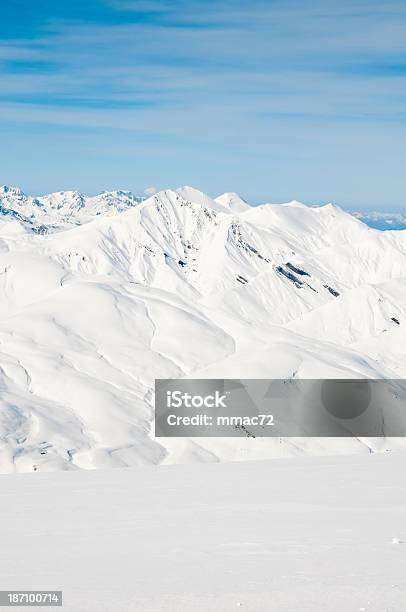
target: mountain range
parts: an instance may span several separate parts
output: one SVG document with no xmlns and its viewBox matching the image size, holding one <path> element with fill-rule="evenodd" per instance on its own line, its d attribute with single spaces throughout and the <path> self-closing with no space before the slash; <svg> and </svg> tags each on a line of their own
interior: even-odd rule
<svg viewBox="0 0 406 612">
<path fill-rule="evenodd" d="M 404 446 L 403 439 L 314 438 L 258 439 L 155 439 L 153 433 L 154 379 L 159 378 L 406 378 L 406 231 L 376 231 L 334 204 L 311 208 L 299 202 L 252 207 L 234 192 L 213 199 L 192 187 L 161 191 L 146 199 L 119 190 L 88 198 L 77 192 L 64 192 L 33 198 L 16 188 L 0 187 L 0 472 L 45 471 L 198 461 L 211 461 L 327 453 L 382 451 Z"/>
<path fill-rule="evenodd" d="M 374 211 L 372 212 L 351 212 L 354 216 L 373 228 L 383 230 L 402 230 L 406 229 L 406 216 L 402 213 L 387 213 L 379 211 Z"/>
</svg>

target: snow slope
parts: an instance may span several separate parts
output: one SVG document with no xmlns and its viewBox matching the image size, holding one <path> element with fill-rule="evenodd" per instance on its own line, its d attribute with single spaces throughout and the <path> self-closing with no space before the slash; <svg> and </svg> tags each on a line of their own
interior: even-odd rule
<svg viewBox="0 0 406 612">
<path fill-rule="evenodd" d="M 404 455 L 394 453 L 383 455 L 311 458 L 208 465 L 152 467 L 107 471 L 1 476 L 0 535 L 1 541 L 0 570 L 2 589 L 63 589 L 63 609 L 67 612 L 233 612 L 240 609 L 244 612 L 403 612 L 406 608 L 406 548 Z"/>
<path fill-rule="evenodd" d="M 298 203 L 249 207 L 234 193 L 214 199 L 190 187 L 163 191 L 142 202 L 123 191 L 87 198 L 72 191 L 31 199 L 17 189 L 1 188 L 0 201 L 0 472 L 40 471 L 166 463 L 288 456 L 306 453 L 366 452 L 404 446 L 403 439 L 292 440 L 248 439 L 155 440 L 152 429 L 154 379 L 169 377 L 342 377 L 406 378 L 405 326 L 406 322 L 406 232 L 378 232 L 331 204 L 313 209 Z"/>
</svg>

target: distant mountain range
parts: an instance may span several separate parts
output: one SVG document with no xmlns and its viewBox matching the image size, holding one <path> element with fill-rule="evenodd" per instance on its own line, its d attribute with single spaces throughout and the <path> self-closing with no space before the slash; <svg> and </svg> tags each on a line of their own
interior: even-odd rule
<svg viewBox="0 0 406 612">
<path fill-rule="evenodd" d="M 406 215 L 399 213 L 368 212 L 351 212 L 354 216 L 373 228 L 381 230 L 402 230 L 406 229 Z"/>
</svg>

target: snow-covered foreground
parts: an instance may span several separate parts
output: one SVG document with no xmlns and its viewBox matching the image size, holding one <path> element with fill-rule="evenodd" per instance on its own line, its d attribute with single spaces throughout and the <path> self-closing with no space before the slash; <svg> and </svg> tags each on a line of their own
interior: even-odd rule
<svg viewBox="0 0 406 612">
<path fill-rule="evenodd" d="M 320 453 L 377 451 L 404 445 L 404 440 L 264 440 L 203 439 L 192 441 L 153 438 L 154 382 L 156 378 L 406 378 L 406 232 L 376 232 L 332 204 L 313 209 L 297 203 L 251 207 L 235 194 L 225 194 L 214 200 L 192 188 L 163 191 L 142 202 L 124 191 L 87 198 L 71 191 L 32 199 L 15 189 L 0 188 L 0 472 L 49 471 L 197 461 L 212 461 Z"/>
<path fill-rule="evenodd" d="M 405 455 L 395 453 L 380 455 L 282 459 L 269 461 L 132 468 L 121 470 L 2 476 L 0 515 L 0 589 L 63 589 L 65 611 L 152 612 L 298 612 L 403 612 L 406 608 L 406 514 Z"/>
</svg>

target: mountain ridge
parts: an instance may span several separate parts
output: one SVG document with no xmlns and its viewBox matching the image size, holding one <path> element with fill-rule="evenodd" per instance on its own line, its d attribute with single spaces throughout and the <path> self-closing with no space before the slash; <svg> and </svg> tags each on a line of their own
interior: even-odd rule
<svg viewBox="0 0 406 612">
<path fill-rule="evenodd" d="M 406 229 L 402 213 L 384 213 L 376 212 L 364 213 L 353 211 L 345 211 L 337 205 L 329 203 L 321 205 L 307 205 L 295 200 L 289 202 L 277 204 L 264 203 L 253 206 L 237 193 L 233 192 L 226 192 L 214 198 L 192 187 L 188 186 L 158 191 L 151 196 L 139 196 L 128 190 L 118 189 L 110 191 L 103 191 L 90 196 L 76 190 L 59 191 L 36 196 L 28 195 L 18 187 L 6 185 L 0 185 L 0 218 L 8 215 L 28 225 L 35 232 L 39 226 L 43 232 L 56 230 L 60 227 L 90 222 L 98 215 L 113 215 L 124 211 L 167 191 L 176 193 L 186 200 L 220 212 L 237 215 L 255 209 L 271 206 L 280 206 L 294 208 L 316 208 L 335 207 L 375 229 L 396 230 Z"/>
</svg>

